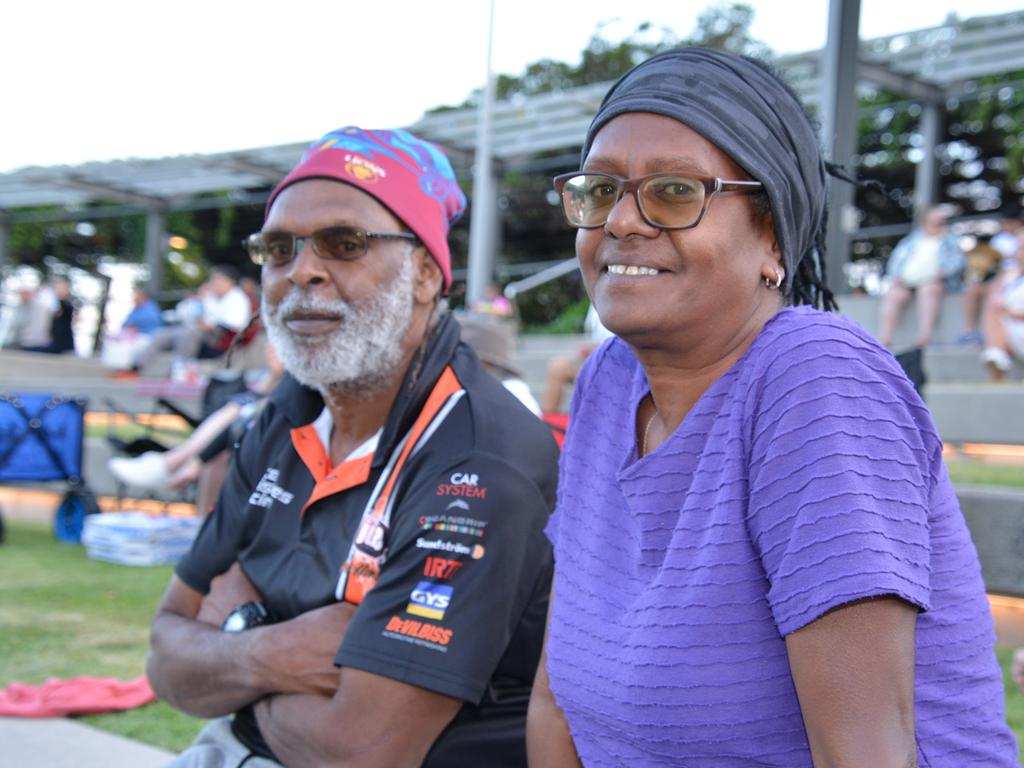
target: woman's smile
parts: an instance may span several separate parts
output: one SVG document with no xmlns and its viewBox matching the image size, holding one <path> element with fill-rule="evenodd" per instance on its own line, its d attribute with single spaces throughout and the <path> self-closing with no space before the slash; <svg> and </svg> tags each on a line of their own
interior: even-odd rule
<svg viewBox="0 0 1024 768">
<path fill-rule="evenodd" d="M 610 264 L 604 269 L 605 273 L 614 277 L 653 277 L 659 275 L 659 270 L 655 268 L 643 265 L 627 264 Z"/>
</svg>

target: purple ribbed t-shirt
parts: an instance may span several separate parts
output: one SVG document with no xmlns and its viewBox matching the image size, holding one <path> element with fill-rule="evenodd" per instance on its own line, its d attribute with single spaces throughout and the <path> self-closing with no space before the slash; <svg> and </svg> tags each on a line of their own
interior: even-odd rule
<svg viewBox="0 0 1024 768">
<path fill-rule="evenodd" d="M 978 560 L 945 468 L 932 418 L 892 356 L 859 327 L 845 318 L 805 308 L 786 308 L 770 320 L 745 355 L 704 393 L 675 433 L 653 453 L 637 459 L 635 412 L 650 387 L 630 347 L 614 338 L 591 356 L 577 383 L 562 458 L 558 505 L 547 531 L 555 546 L 556 582 L 547 650 L 550 682 L 585 766 L 786 766 L 812 766 L 783 638 L 841 604 L 869 596 L 896 595 L 920 608 L 916 634 L 915 711 L 920 766 L 1017 766 L 1015 741 L 1005 722 L 1003 685 L 993 650 L 994 633 Z"/>
</svg>

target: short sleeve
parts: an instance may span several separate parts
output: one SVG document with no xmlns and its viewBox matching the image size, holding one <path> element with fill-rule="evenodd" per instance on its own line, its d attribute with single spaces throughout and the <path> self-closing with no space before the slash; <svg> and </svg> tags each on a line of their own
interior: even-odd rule
<svg viewBox="0 0 1024 768">
<path fill-rule="evenodd" d="M 413 480 L 398 502 L 391 550 L 377 584 L 357 609 L 335 662 L 479 704 L 531 600 L 546 594 L 550 585 L 551 555 L 543 530 L 551 505 L 527 477 L 497 457 L 474 454 L 451 468 Z"/>
<path fill-rule="evenodd" d="M 246 539 L 248 501 L 253 485 L 247 469 L 257 465 L 259 448 L 266 421 L 272 409 L 267 409 L 261 415 L 260 422 L 245 434 L 231 461 L 229 470 L 214 508 L 207 516 L 189 552 L 177 563 L 175 571 L 179 578 L 194 590 L 206 595 L 212 579 L 227 570 L 237 559 Z"/>
<path fill-rule="evenodd" d="M 831 338 L 817 339 L 812 331 L 805 342 L 786 344 L 768 365 L 752 416 L 749 529 L 769 583 L 768 599 L 777 627 L 783 636 L 801 628 L 833 608 L 858 599 L 884 595 L 895 595 L 926 611 L 929 607 L 930 581 L 929 507 L 937 442 L 929 439 L 928 412 L 891 356 L 869 340 L 843 328 L 828 327 Z"/>
</svg>

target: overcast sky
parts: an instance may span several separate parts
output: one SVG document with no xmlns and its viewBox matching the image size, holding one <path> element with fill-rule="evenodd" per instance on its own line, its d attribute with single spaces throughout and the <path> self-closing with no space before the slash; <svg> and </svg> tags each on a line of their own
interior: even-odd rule
<svg viewBox="0 0 1024 768">
<path fill-rule="evenodd" d="M 434 106 L 459 103 L 485 80 L 488 1 L 484 0 L 381 0 L 357 3 L 346 0 L 182 0 L 172 3 L 108 0 L 9 1 L 0 12 L 0 171 L 31 165 L 50 165 L 129 157 L 151 157 L 233 150 L 314 139 L 331 129 L 350 124 L 379 128 L 409 125 Z M 672 28 L 680 37 L 690 34 L 706 2 L 651 0 L 563 2 L 556 0 L 495 0 L 495 27 L 492 64 L 495 73 L 519 74 L 529 62 L 548 57 L 575 63 L 599 23 L 607 22 L 606 36 L 621 40 L 645 20 Z M 1023 0 L 861 0 L 861 37 L 867 38 L 938 25 L 953 11 L 962 18 L 1022 9 Z M 827 0 L 749 0 L 757 11 L 751 32 L 781 54 L 821 48 L 826 38 Z"/>
</svg>

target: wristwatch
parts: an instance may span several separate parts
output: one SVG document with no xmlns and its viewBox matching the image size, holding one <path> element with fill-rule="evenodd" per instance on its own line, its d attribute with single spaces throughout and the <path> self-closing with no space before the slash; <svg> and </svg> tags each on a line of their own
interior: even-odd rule
<svg viewBox="0 0 1024 768">
<path fill-rule="evenodd" d="M 230 632 L 238 632 L 273 622 L 273 618 L 267 608 L 261 602 L 251 601 L 237 606 L 227 617 L 222 626 L 223 631 Z"/>
</svg>

